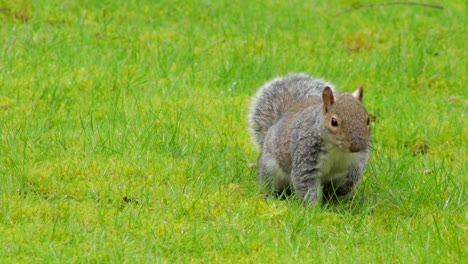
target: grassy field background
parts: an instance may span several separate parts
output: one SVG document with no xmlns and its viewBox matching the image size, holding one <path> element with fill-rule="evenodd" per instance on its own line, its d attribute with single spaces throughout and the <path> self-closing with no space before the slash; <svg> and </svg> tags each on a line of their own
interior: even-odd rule
<svg viewBox="0 0 468 264">
<path fill-rule="evenodd" d="M 0 262 L 47 263 L 67 262 L 118 263 L 158 262 L 251 263 L 333 263 L 465 263 L 468 259 L 467 162 L 467 7 L 464 1 L 427 1 L 445 7 L 441 9 L 419 6 L 376 6 L 341 12 L 366 1 L 118 1 L 114 0 L 50 1 L 0 0 Z M 361 84 L 365 87 L 364 103 L 373 117 L 373 153 L 353 202 L 304 209 L 296 200 L 265 200 L 256 182 L 256 169 L 248 165 L 256 162 L 258 154 L 250 141 L 246 119 L 250 99 L 258 87 L 271 78 L 293 72 L 303 72 L 330 80 L 343 91 L 351 91 Z"/>
</svg>

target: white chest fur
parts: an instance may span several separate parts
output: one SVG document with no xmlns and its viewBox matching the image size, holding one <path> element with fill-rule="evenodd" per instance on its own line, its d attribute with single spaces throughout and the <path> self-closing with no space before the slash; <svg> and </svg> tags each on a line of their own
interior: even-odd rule
<svg viewBox="0 0 468 264">
<path fill-rule="evenodd" d="M 324 153 L 320 157 L 318 164 L 318 168 L 320 173 L 319 177 L 322 182 L 328 182 L 332 181 L 339 185 L 344 182 L 349 171 L 353 167 L 357 166 L 359 162 L 362 158 L 364 154 L 359 152 L 355 153 L 347 152 L 331 144 L 327 144 L 324 149 Z"/>
</svg>

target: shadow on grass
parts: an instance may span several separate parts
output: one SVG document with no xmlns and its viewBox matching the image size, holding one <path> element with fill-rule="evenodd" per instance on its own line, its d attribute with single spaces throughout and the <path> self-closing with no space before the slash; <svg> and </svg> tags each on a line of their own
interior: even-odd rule
<svg viewBox="0 0 468 264">
<path fill-rule="evenodd" d="M 334 213 L 354 215 L 368 214 L 372 213 L 373 205 L 369 204 L 370 200 L 366 195 L 359 194 L 355 195 L 351 198 L 345 197 L 341 197 L 334 194 L 324 194 L 322 198 L 320 203 L 321 211 Z M 274 199 L 287 202 L 288 203 L 296 203 L 300 204 L 300 201 L 296 199 L 294 191 L 290 187 L 280 192 L 273 193 L 272 195 L 265 195 L 266 200 Z"/>
</svg>

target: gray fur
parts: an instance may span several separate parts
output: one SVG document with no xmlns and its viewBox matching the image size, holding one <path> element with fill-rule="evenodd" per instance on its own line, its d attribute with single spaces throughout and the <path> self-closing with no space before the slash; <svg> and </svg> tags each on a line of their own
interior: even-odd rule
<svg viewBox="0 0 468 264">
<path fill-rule="evenodd" d="M 334 92 L 337 100 L 331 109 L 342 116 L 344 134 L 343 138 L 331 135 L 324 123 L 325 115 L 322 105 L 322 92 L 327 86 L 333 89 L 331 84 L 322 80 L 312 78 L 302 74 L 272 80 L 260 88 L 253 100 L 249 115 L 249 122 L 253 140 L 261 152 L 258 164 L 259 171 L 258 176 L 259 183 L 272 192 L 280 193 L 284 190 L 292 187 L 299 199 L 311 205 L 316 203 L 320 198 L 322 185 L 327 193 L 331 192 L 339 196 L 349 196 L 359 182 L 369 158 L 370 146 L 370 128 L 361 121 L 367 114 L 361 102 L 347 94 L 339 94 Z M 352 152 L 344 149 L 346 144 L 352 144 L 356 150 Z"/>
<path fill-rule="evenodd" d="M 308 76 L 304 74 L 291 75 L 285 78 L 276 78 L 262 86 L 254 97 L 251 106 L 249 114 L 249 123 L 253 141 L 260 150 L 262 146 L 268 129 L 280 119 L 290 108 L 294 102 L 316 96 L 321 96 L 323 89 L 328 86 L 333 89 L 333 85 L 321 79 L 312 79 Z"/>
</svg>

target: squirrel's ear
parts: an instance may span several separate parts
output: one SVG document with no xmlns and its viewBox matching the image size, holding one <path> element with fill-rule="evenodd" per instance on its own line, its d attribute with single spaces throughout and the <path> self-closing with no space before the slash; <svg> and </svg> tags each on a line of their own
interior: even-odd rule
<svg viewBox="0 0 468 264">
<path fill-rule="evenodd" d="M 324 113 L 327 113 L 330 107 L 334 102 L 335 100 L 334 95 L 332 90 L 328 85 L 323 91 L 322 95 L 323 103 L 323 107 Z"/>
<path fill-rule="evenodd" d="M 363 87 L 361 84 L 360 86 L 357 90 L 352 93 L 353 96 L 360 101 L 362 101 L 363 95 Z"/>
</svg>

